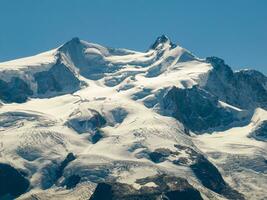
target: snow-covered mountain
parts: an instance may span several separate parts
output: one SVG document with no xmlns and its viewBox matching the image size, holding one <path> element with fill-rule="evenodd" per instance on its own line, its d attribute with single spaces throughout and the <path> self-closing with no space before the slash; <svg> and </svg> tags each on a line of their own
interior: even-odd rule
<svg viewBox="0 0 267 200">
<path fill-rule="evenodd" d="M 53 199 L 108 200 L 137 200 L 213 199 L 217 200 L 224 199 L 267 199 L 266 189 L 267 181 L 267 77 L 261 73 L 254 70 L 243 70 L 235 72 L 221 59 L 216 57 L 200 59 L 189 51 L 171 42 L 169 38 L 164 35 L 157 38 L 146 52 L 109 48 L 75 38 L 55 49 L 31 57 L 0 63 L 0 199 L 41 200 Z"/>
</svg>

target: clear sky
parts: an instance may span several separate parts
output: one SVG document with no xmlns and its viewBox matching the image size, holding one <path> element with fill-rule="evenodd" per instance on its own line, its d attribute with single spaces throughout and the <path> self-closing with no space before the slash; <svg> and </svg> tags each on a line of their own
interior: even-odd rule
<svg viewBox="0 0 267 200">
<path fill-rule="evenodd" d="M 200 57 L 217 56 L 222 58 L 235 69 L 247 67 L 257 69 L 267 74 L 267 0 L 0 0 L 0 62 L 8 60 L 33 55 L 54 48 L 76 36 L 84 40 L 93 42 L 112 47 L 120 47 L 144 51 L 153 43 L 157 36 L 165 33 L 174 42 L 188 49 Z"/>
</svg>

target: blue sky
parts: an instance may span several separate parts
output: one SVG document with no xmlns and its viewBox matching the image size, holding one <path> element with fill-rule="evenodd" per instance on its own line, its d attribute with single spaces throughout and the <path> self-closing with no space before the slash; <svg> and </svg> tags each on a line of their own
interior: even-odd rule
<svg viewBox="0 0 267 200">
<path fill-rule="evenodd" d="M 267 0 L 226 0 L 222 1 L 216 0 L 153 0 L 0 0 L 0 61 L 4 61 L 36 54 L 54 48 L 76 36 L 85 40 L 113 47 L 120 47 L 144 51 L 153 43 L 157 36 L 164 34 L 168 35 L 172 41 L 188 49 L 200 57 L 217 56 L 222 58 L 235 69 L 246 67 L 255 68 L 267 74 Z"/>
</svg>

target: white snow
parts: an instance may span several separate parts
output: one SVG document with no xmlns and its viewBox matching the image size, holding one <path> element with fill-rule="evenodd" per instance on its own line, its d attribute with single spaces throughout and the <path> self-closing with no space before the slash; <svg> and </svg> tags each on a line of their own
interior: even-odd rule
<svg viewBox="0 0 267 200">
<path fill-rule="evenodd" d="M 33 67 L 42 65 L 46 65 L 54 62 L 55 60 L 55 55 L 57 51 L 57 49 L 55 49 L 42 53 L 38 54 L 34 56 L 27 57 L 9 61 L 4 62 L 0 63 L 0 70 L 21 70 L 28 67 Z"/>
</svg>

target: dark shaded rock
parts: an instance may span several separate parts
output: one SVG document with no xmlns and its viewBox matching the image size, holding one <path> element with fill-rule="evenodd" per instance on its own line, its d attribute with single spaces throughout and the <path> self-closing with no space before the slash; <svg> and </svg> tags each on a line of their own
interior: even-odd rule
<svg viewBox="0 0 267 200">
<path fill-rule="evenodd" d="M 90 109 L 88 109 L 88 112 L 82 116 L 81 112 L 78 110 L 71 114 L 70 121 L 69 119 L 68 123 L 73 129 L 79 133 L 94 132 L 98 131 L 98 127 L 99 128 L 106 124 L 106 120 L 105 119 L 98 111 Z"/>
<path fill-rule="evenodd" d="M 155 163 L 159 163 L 165 161 L 165 160 L 172 152 L 168 149 L 157 149 L 153 152 L 150 152 L 149 154 L 149 158 Z"/>
<path fill-rule="evenodd" d="M 237 120 L 232 112 L 223 108 L 218 105 L 218 99 L 214 96 L 196 86 L 191 87 L 193 88 L 183 89 L 174 87 L 168 91 L 168 92 L 163 98 L 163 108 L 167 113 L 171 115 L 184 124 L 186 128 L 188 128 L 195 132 L 200 132 L 207 131 L 210 129 L 222 126 L 226 126 Z"/>
<path fill-rule="evenodd" d="M 103 138 L 103 135 L 101 131 L 99 130 L 97 130 L 91 137 L 91 142 L 94 144 L 96 144 L 99 140 Z"/>
<path fill-rule="evenodd" d="M 202 200 L 200 193 L 189 184 L 185 179 L 181 178 L 164 175 L 156 175 L 158 176 L 149 177 L 142 179 L 137 180 L 136 182 L 141 185 L 141 189 L 137 190 L 130 185 L 122 183 L 99 183 L 96 188 L 95 191 L 89 200 L 156 200 L 160 199 L 171 200 L 181 199 L 194 200 Z M 158 187 L 149 187 L 144 185 L 150 182 L 154 182 Z"/>
<path fill-rule="evenodd" d="M 76 159 L 76 155 L 75 157 L 73 153 L 69 153 L 66 157 L 61 163 L 56 171 L 56 182 L 63 174 L 64 170 L 70 162 L 71 162 Z"/>
<path fill-rule="evenodd" d="M 156 163 L 158 163 L 163 162 L 165 157 L 167 157 L 165 155 L 158 152 L 151 152 L 149 155 L 149 156 L 151 160 L 152 161 Z"/>
<path fill-rule="evenodd" d="M 127 116 L 128 114 L 127 110 L 125 110 L 125 109 L 121 107 L 118 107 L 112 110 L 111 111 L 112 116 L 115 123 L 120 123 L 118 124 L 122 123 Z"/>
<path fill-rule="evenodd" d="M 189 188 L 182 191 L 174 191 L 166 192 L 163 197 L 163 200 L 177 200 L 179 199 L 184 200 L 182 199 L 186 200 L 190 200 L 190 199 L 194 200 L 203 199 L 200 197 L 200 193 L 196 190 L 191 188 Z"/>
<path fill-rule="evenodd" d="M 179 150 L 183 150 L 187 155 L 186 161 L 189 161 L 184 163 L 180 163 L 179 160 L 175 161 L 172 162 L 175 164 L 182 165 L 184 164 L 190 167 L 193 172 L 200 182 L 207 188 L 219 194 L 224 196 L 229 199 L 242 200 L 244 199 L 244 196 L 237 191 L 230 187 L 224 180 L 221 174 L 217 168 L 206 158 L 201 154 L 190 147 L 178 145 L 173 145 Z"/>
<path fill-rule="evenodd" d="M 90 199 L 91 200 L 112 200 L 112 186 L 111 184 L 103 183 L 99 183 L 96 188 L 93 194 Z"/>
<path fill-rule="evenodd" d="M 196 176 L 204 186 L 213 191 L 224 196 L 229 199 L 238 200 L 245 200 L 244 196 L 237 191 L 231 188 L 224 180 L 217 168 L 202 155 L 198 154 L 197 153 L 197 158 L 195 163 L 190 166 L 192 170 Z"/>
<path fill-rule="evenodd" d="M 207 82 L 204 88 L 208 91 L 215 95 L 221 100 L 229 104 L 245 109 L 252 109 L 258 107 L 267 108 L 267 92 L 266 88 L 267 82 L 267 77 L 261 73 L 257 71 L 253 70 L 242 70 L 237 72 L 233 72 L 231 68 L 221 59 L 216 57 L 209 57 L 205 59 L 213 66 L 213 70 L 209 74 Z"/>
<path fill-rule="evenodd" d="M 146 147 L 140 142 L 136 142 L 132 143 L 132 144 L 128 149 L 129 152 L 133 152 L 137 150 L 138 149 L 142 149 Z"/>
<path fill-rule="evenodd" d="M 79 175 L 73 175 L 69 177 L 64 181 L 64 185 L 66 186 L 66 189 L 70 189 L 76 187 L 76 185 L 80 182 L 81 178 Z"/>
<path fill-rule="evenodd" d="M 177 46 L 171 42 L 169 38 L 165 35 L 162 35 L 158 37 L 155 42 L 151 45 L 150 49 L 156 49 L 160 44 L 169 43 L 170 43 L 171 47 L 171 48 L 175 48 Z"/>
<path fill-rule="evenodd" d="M 179 152 L 173 152 L 170 150 L 166 148 L 160 148 L 156 149 L 153 151 L 151 151 L 146 148 L 140 144 L 135 144 L 139 146 L 137 146 L 131 147 L 134 149 L 128 149 L 132 151 L 133 151 L 139 148 L 143 148 L 145 149 L 141 151 L 136 154 L 135 153 L 136 158 L 140 159 L 141 158 L 146 158 L 150 160 L 155 163 L 160 163 L 166 161 L 170 155 L 174 155 L 178 153 Z"/>
<path fill-rule="evenodd" d="M 267 121 L 263 121 L 260 125 L 253 130 L 249 135 L 249 137 L 252 137 L 256 139 L 256 140 L 263 141 L 267 142 Z"/>
<path fill-rule="evenodd" d="M 190 130 L 186 127 L 184 127 L 184 132 L 186 135 L 190 135 Z"/>
<path fill-rule="evenodd" d="M 154 49 L 160 44 L 165 43 L 169 41 L 169 39 L 166 35 L 163 35 L 159 36 L 151 47 L 153 49 Z"/>
<path fill-rule="evenodd" d="M 0 164 L 0 199 L 4 198 L 3 197 L 8 195 L 12 199 L 17 197 L 26 192 L 29 187 L 30 183 L 18 170 L 7 164 L 1 163 Z"/>
<path fill-rule="evenodd" d="M 142 99 L 147 96 L 151 94 L 152 89 L 148 88 L 141 88 L 143 89 L 137 92 L 138 93 L 133 94 L 131 98 L 134 100 Z"/>
<path fill-rule="evenodd" d="M 186 62 L 191 61 L 197 59 L 193 56 L 195 55 L 193 55 L 189 52 L 188 51 L 184 51 L 180 57 L 179 58 L 178 62 Z"/>
<path fill-rule="evenodd" d="M 54 66 L 47 71 L 37 72 L 39 73 L 34 74 L 35 82 L 36 80 L 38 88 L 37 90 L 38 94 L 46 94 L 50 92 L 61 92 L 61 94 L 70 93 L 76 91 L 80 86 L 80 82 L 70 70 L 69 68 L 59 61 L 54 65 Z"/>
<path fill-rule="evenodd" d="M 33 92 L 30 88 L 30 87 L 26 82 L 21 79 L 17 77 L 12 77 L 14 78 L 11 78 L 10 82 L 6 82 L 2 80 L 0 80 L 0 99 L 5 102 L 10 103 L 14 102 L 19 103 L 25 102 L 29 96 L 30 96 L 34 93 Z"/>
<path fill-rule="evenodd" d="M 53 186 L 54 185 L 58 185 L 60 181 L 58 180 L 63 176 L 65 168 L 74 160 L 76 159 L 76 156 L 72 153 L 68 153 L 68 154 L 64 160 L 60 162 L 56 161 L 58 160 L 53 160 L 42 169 L 42 178 L 41 182 L 42 186 L 42 189 L 47 189 Z"/>
</svg>

